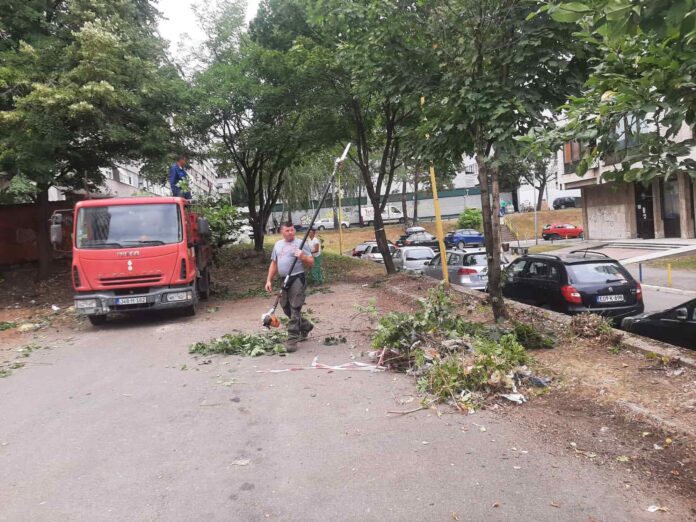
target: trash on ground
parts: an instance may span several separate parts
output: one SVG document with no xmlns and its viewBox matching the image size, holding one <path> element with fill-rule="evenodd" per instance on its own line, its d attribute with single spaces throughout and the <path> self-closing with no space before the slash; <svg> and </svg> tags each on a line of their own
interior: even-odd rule
<svg viewBox="0 0 696 522">
<path fill-rule="evenodd" d="M 647 508 L 647 511 L 652 513 L 659 512 L 669 512 L 668 508 L 655 505 L 652 505 Z"/>
<path fill-rule="evenodd" d="M 333 346 L 346 343 L 347 341 L 346 337 L 342 335 L 334 336 L 335 335 L 332 335 L 325 337 L 323 341 L 323 344 L 327 346 Z"/>
<path fill-rule="evenodd" d="M 235 460 L 232 464 L 238 466 L 246 466 L 252 461 L 249 459 L 237 459 L 239 460 Z"/>
<path fill-rule="evenodd" d="M 328 365 L 318 362 L 318 356 L 316 356 L 309 367 L 294 367 L 281 369 L 257 370 L 256 373 L 281 373 L 305 370 L 313 370 L 317 369 L 326 370 L 330 372 L 337 371 L 366 371 L 375 372 L 384 371 L 387 369 L 381 366 L 359 362 L 360 361 L 353 361 L 339 365 Z"/>
<path fill-rule="evenodd" d="M 523 404 L 527 399 L 522 394 L 518 393 L 514 393 L 510 394 L 500 394 L 500 397 L 504 398 L 515 403 L 519 405 Z"/>
</svg>

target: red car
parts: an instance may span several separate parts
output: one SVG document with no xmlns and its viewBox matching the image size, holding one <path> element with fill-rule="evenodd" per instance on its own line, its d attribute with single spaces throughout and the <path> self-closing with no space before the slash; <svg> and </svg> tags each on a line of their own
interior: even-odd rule
<svg viewBox="0 0 696 522">
<path fill-rule="evenodd" d="M 584 238 L 583 228 L 572 224 L 549 224 L 544 227 L 542 231 L 542 238 L 545 240 L 553 240 L 573 238 Z"/>
</svg>

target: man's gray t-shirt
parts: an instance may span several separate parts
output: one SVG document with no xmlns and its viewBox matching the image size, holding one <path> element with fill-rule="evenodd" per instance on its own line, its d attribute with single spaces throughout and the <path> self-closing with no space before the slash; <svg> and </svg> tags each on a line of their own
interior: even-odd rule
<svg viewBox="0 0 696 522">
<path fill-rule="evenodd" d="M 302 242 L 300 239 L 296 239 L 290 243 L 284 240 L 277 241 L 273 249 L 271 256 L 271 260 L 277 262 L 278 272 L 281 277 L 288 275 L 290 268 L 295 258 L 294 253 L 300 246 Z M 304 272 L 304 264 L 298 259 L 293 270 L 292 275 L 300 274 Z M 303 252 L 307 255 L 311 255 L 311 251 L 306 243 L 303 248 Z"/>
</svg>

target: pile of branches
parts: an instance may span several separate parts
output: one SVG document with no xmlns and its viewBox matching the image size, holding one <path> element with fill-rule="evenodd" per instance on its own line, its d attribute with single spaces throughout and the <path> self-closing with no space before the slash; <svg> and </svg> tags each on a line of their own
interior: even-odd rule
<svg viewBox="0 0 696 522">
<path fill-rule="evenodd" d="M 614 330 L 610 322 L 605 318 L 596 314 L 584 313 L 572 317 L 570 324 L 571 333 L 581 338 L 591 340 L 595 345 L 613 347 L 619 345 L 623 337 L 623 333 Z"/>
<path fill-rule="evenodd" d="M 288 338 L 285 332 L 276 331 L 263 334 L 226 334 L 219 338 L 211 340 L 207 342 L 197 342 L 190 346 L 189 353 L 202 355 L 206 356 L 215 354 L 248 356 L 255 357 L 264 355 L 285 354 L 286 350 L 283 343 Z"/>
<path fill-rule="evenodd" d="M 518 387 L 528 383 L 533 377 L 526 366 L 529 359 L 524 343 L 528 342 L 535 347 L 549 348 L 553 341 L 542 335 L 535 335 L 528 329 L 515 325 L 509 329 L 469 322 L 456 313 L 456 307 L 441 285 L 430 290 L 427 298 L 415 314 L 391 313 L 381 318 L 373 338 L 373 347 L 377 349 L 372 355 L 380 364 L 393 370 L 404 371 L 418 378 L 419 391 L 430 394 L 435 400 L 450 402 L 460 409 L 474 409 L 490 398 L 500 396 L 521 402 L 526 400 L 518 391 Z M 534 378 L 532 384 L 541 380 Z M 517 334 L 524 338 L 518 340 Z"/>
</svg>

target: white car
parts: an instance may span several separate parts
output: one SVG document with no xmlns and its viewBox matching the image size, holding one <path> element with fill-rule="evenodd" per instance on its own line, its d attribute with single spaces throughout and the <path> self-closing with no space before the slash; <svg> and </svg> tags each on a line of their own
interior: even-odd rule
<svg viewBox="0 0 696 522">
<path fill-rule="evenodd" d="M 460 285 L 470 289 L 481 290 L 485 290 L 488 284 L 488 276 L 487 255 L 485 250 L 469 251 L 470 252 L 454 251 L 451 250 L 447 252 L 447 260 L 448 276 L 450 283 Z M 424 266 L 424 274 L 437 279 L 442 279 L 442 266 L 440 254 L 437 254 L 428 265 Z M 501 268 L 503 269 L 511 262 L 503 255 L 501 255 Z"/>
<path fill-rule="evenodd" d="M 393 254 L 394 265 L 396 270 L 412 271 L 418 273 L 422 273 L 424 268 L 425 264 L 435 257 L 434 251 L 428 247 L 402 247 Z"/>
<path fill-rule="evenodd" d="M 334 222 L 333 218 L 323 218 L 315 221 L 314 227 L 318 230 L 333 229 L 334 227 Z M 341 221 L 341 228 L 350 228 L 350 223 L 346 221 Z"/>
<path fill-rule="evenodd" d="M 368 244 L 366 248 L 359 257 L 363 259 L 382 264 L 384 264 L 384 260 L 382 255 L 379 251 L 377 244 Z M 393 256 L 397 249 L 393 245 L 389 245 L 389 250 L 392 255 Z"/>
</svg>

